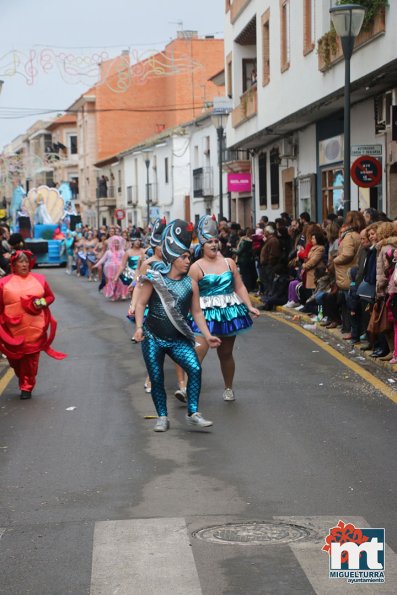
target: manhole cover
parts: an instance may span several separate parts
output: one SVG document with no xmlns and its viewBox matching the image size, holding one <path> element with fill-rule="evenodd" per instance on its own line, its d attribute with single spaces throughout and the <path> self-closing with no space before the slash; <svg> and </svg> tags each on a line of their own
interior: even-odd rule
<svg viewBox="0 0 397 595">
<path fill-rule="evenodd" d="M 268 521 L 266 522 L 255 522 L 231 524 L 214 526 L 199 530 L 193 533 L 194 537 L 211 543 L 228 544 L 257 545 L 278 544 L 285 544 L 303 539 L 309 536 L 309 532 L 306 528 L 299 526 L 285 523 Z"/>
</svg>

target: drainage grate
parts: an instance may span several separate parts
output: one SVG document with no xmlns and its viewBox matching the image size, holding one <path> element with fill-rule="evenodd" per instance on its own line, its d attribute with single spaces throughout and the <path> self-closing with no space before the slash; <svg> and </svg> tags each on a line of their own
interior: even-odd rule
<svg viewBox="0 0 397 595">
<path fill-rule="evenodd" d="M 254 522 L 220 525 L 198 530 L 193 533 L 193 536 L 201 540 L 213 543 L 225 544 L 252 545 L 285 544 L 303 539 L 310 535 L 310 531 L 301 526 L 279 522 L 263 521 L 265 522 Z"/>
</svg>

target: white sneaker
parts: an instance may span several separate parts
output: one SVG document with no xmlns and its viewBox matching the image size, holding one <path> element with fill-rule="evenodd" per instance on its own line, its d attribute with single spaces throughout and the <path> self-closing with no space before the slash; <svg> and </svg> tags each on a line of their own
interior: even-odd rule
<svg viewBox="0 0 397 595">
<path fill-rule="evenodd" d="M 223 396 L 223 400 L 226 401 L 234 401 L 235 399 L 235 395 L 232 389 L 228 388 L 227 387 L 224 391 Z"/>
<path fill-rule="evenodd" d="M 289 301 L 283 306 L 289 308 L 294 308 L 298 306 L 299 304 L 294 301 L 290 300 L 292 301 Z"/>
<path fill-rule="evenodd" d="M 179 401 L 183 403 L 187 403 L 187 396 L 186 387 L 184 388 L 180 388 L 175 391 L 175 396 Z"/>
<path fill-rule="evenodd" d="M 144 388 L 146 393 L 151 393 L 151 385 L 149 386 L 145 381 Z"/>
<path fill-rule="evenodd" d="M 205 419 L 201 414 L 202 413 L 196 412 L 198 413 L 194 413 L 191 415 L 186 415 L 185 418 L 187 424 L 201 428 L 209 427 L 213 425 L 213 422 Z"/>
<path fill-rule="evenodd" d="M 168 430 L 170 426 L 167 416 L 159 416 L 157 420 L 155 425 L 153 429 L 154 429 L 155 432 L 164 432 Z"/>
</svg>

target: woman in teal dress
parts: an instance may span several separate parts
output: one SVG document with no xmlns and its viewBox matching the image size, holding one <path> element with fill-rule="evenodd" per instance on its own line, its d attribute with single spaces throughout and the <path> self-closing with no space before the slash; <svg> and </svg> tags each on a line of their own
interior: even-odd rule
<svg viewBox="0 0 397 595">
<path fill-rule="evenodd" d="M 124 285 L 129 286 L 135 281 L 139 267 L 145 256 L 145 252 L 141 246 L 141 240 L 138 238 L 132 238 L 132 245 L 124 254 L 120 267 L 114 280 L 116 282 L 118 278 Z"/>
<path fill-rule="evenodd" d="M 255 317 L 259 316 L 259 311 L 252 306 L 248 292 L 242 281 L 235 262 L 229 258 L 224 258 L 219 251 L 218 232 L 216 219 L 207 215 L 200 219 L 197 229 L 197 234 L 202 250 L 202 257 L 193 264 L 189 273 L 192 278 L 197 281 L 200 295 L 200 304 L 210 333 L 221 338 L 222 342 L 217 350 L 224 382 L 223 400 L 228 401 L 234 401 L 233 381 L 235 370 L 233 351 L 236 335 L 252 326 L 251 314 Z M 204 338 L 199 336 L 197 340 L 197 351 L 200 361 L 204 359 L 209 347 Z M 200 333 L 193 320 L 190 325 L 195 333 Z"/>
</svg>

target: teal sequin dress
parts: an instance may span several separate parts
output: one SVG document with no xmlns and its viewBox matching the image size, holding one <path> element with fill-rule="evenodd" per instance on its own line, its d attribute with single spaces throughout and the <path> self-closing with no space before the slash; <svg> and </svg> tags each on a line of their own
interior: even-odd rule
<svg viewBox="0 0 397 595">
<path fill-rule="evenodd" d="M 129 256 L 125 267 L 123 271 L 120 275 L 121 282 L 125 285 L 130 285 L 133 280 L 134 275 L 137 268 L 140 256 Z"/>
<path fill-rule="evenodd" d="M 251 327 L 253 323 L 247 307 L 234 290 L 234 280 L 233 273 L 230 269 L 220 274 L 205 274 L 198 282 L 200 297 L 200 305 L 207 323 L 208 328 L 212 335 L 219 336 L 233 336 Z M 194 333 L 201 334 L 194 321 L 190 317 L 189 322 Z"/>
</svg>

